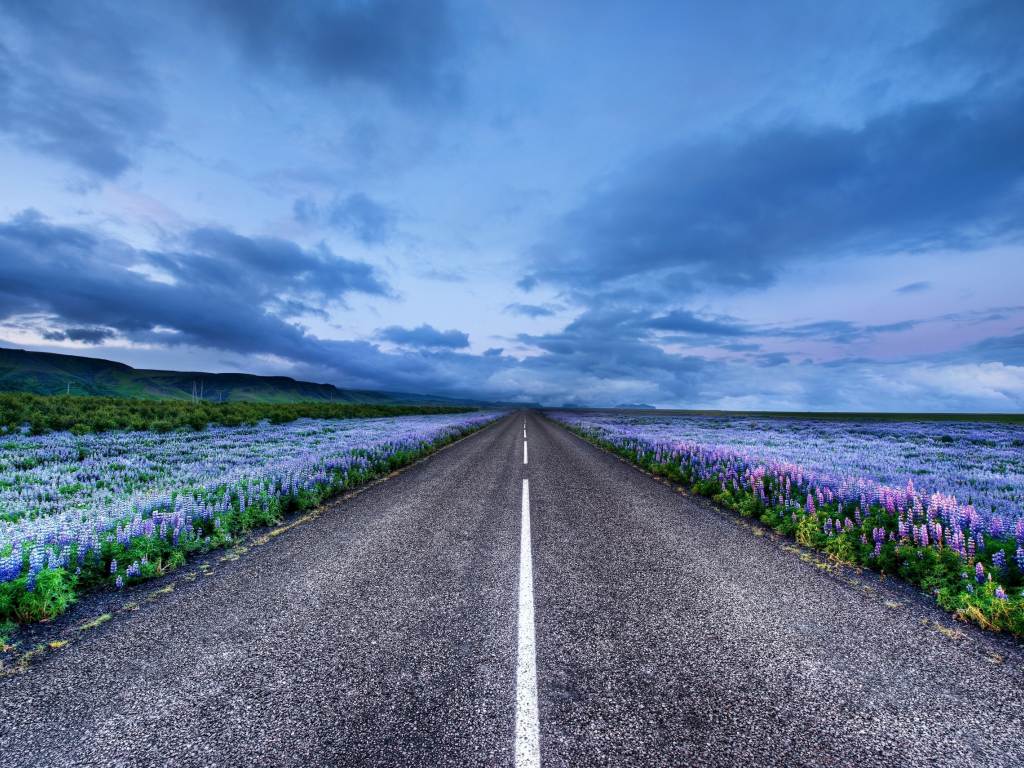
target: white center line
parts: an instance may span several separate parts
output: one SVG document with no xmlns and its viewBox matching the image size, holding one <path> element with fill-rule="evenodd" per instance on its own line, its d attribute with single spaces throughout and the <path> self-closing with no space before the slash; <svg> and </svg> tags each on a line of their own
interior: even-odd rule
<svg viewBox="0 0 1024 768">
<path fill-rule="evenodd" d="M 527 458 L 527 443 L 524 439 L 524 465 L 528 463 Z"/>
<path fill-rule="evenodd" d="M 540 768 L 539 740 L 539 722 L 537 696 L 535 633 L 533 591 L 529 493 L 528 479 L 523 479 L 519 597 L 517 688 L 515 744 L 515 768 Z"/>
</svg>

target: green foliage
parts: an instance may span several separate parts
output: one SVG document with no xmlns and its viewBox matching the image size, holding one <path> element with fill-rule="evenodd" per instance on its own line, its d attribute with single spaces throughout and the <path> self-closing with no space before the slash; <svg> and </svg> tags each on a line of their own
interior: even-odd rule
<svg viewBox="0 0 1024 768">
<path fill-rule="evenodd" d="M 0 621 L 0 647 L 6 646 L 11 637 L 16 630 L 18 626 L 16 622 L 4 620 L 5 621 Z"/>
<path fill-rule="evenodd" d="M 79 435 L 116 429 L 140 431 L 147 430 L 163 433 L 183 428 L 202 430 L 209 425 L 236 426 L 243 424 L 253 425 L 266 418 L 277 424 L 288 423 L 300 418 L 329 419 L 369 418 L 409 415 L 459 413 L 477 409 L 464 407 L 398 406 L 312 402 L 302 403 L 197 402 L 144 400 L 132 398 L 105 397 L 45 396 L 26 393 L 0 393 L 0 431 L 12 432 L 27 424 L 32 435 L 40 435 L 52 431 L 68 430 Z"/>
<path fill-rule="evenodd" d="M 37 576 L 34 591 L 27 591 L 27 575 L 11 582 L 0 583 L 0 621 L 14 620 L 23 623 L 52 618 L 63 612 L 74 599 L 76 583 L 76 577 L 62 568 L 54 570 L 43 570 Z"/>
</svg>

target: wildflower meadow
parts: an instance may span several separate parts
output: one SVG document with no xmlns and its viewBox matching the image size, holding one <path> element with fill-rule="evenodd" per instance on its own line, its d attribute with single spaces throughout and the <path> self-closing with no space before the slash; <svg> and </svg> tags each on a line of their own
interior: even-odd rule
<svg viewBox="0 0 1024 768">
<path fill-rule="evenodd" d="M 1007 630 L 1024 637 L 1024 425 L 974 422 L 826 420 L 683 415 L 635 415 L 554 411 L 547 416 L 587 439 L 723 505 L 840 560 L 903 578 L 934 595 L 942 607 L 990 629 Z"/>
<path fill-rule="evenodd" d="M 188 553 L 223 546 L 248 529 L 279 522 L 287 512 L 317 506 L 328 496 L 406 464 L 505 415 L 498 411 L 369 419 L 303 419 L 276 425 L 264 420 L 255 425 L 169 431 L 112 431 L 97 435 L 58 431 L 34 436 L 30 427 L 0 436 L 0 620 L 25 622 L 59 615 L 81 590 L 101 585 L 122 586 L 166 572 L 183 563 Z"/>
</svg>

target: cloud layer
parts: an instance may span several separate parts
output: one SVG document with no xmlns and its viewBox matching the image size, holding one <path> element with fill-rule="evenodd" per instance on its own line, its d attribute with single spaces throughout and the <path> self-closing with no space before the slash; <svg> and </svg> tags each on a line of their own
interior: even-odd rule
<svg viewBox="0 0 1024 768">
<path fill-rule="evenodd" d="M 869 120 L 854 128 L 792 124 L 767 127 L 733 136 L 672 147 L 629 169 L 563 220 L 551 237 L 535 247 L 533 277 L 580 289 L 595 289 L 617 280 L 663 271 L 675 272 L 682 285 L 721 284 L 753 288 L 776 280 L 780 269 L 796 263 L 866 252 L 893 252 L 931 248 L 978 248 L 1004 237 L 1020 237 L 1024 224 L 1024 85 L 1024 80 L 994 94 L 960 96 L 936 103 L 916 104 Z"/>
<path fill-rule="evenodd" d="M 696 407 L 1022 410 L 1024 358 L 1024 4 L 1014 0 L 898 4 L 844 0 L 823 4 L 676 3 L 518 5 L 436 0 L 314 0 L 305 3 L 85 0 L 0 1 L 0 331 L 7 342 L 117 357 L 176 355 L 200 365 L 279 372 L 356 387 L 601 405 L 627 402 Z"/>
</svg>

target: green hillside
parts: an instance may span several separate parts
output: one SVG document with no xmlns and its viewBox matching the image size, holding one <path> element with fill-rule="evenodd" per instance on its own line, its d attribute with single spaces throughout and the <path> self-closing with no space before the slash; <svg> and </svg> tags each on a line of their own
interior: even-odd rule
<svg viewBox="0 0 1024 768">
<path fill-rule="evenodd" d="M 0 391 L 23 392 L 44 395 L 71 394 L 76 396 L 133 397 L 142 399 L 191 401 L 194 384 L 197 393 L 201 392 L 204 400 L 220 402 L 253 402 L 274 403 L 315 402 L 390 405 L 413 402 L 417 405 L 428 405 L 435 399 L 429 397 L 404 399 L 380 392 L 341 389 L 329 384 L 318 384 L 298 381 L 288 377 L 230 373 L 180 372 L 135 369 L 127 365 L 106 360 L 77 356 L 0 348 Z M 437 397 L 438 404 L 452 405 L 455 401 Z"/>
</svg>

